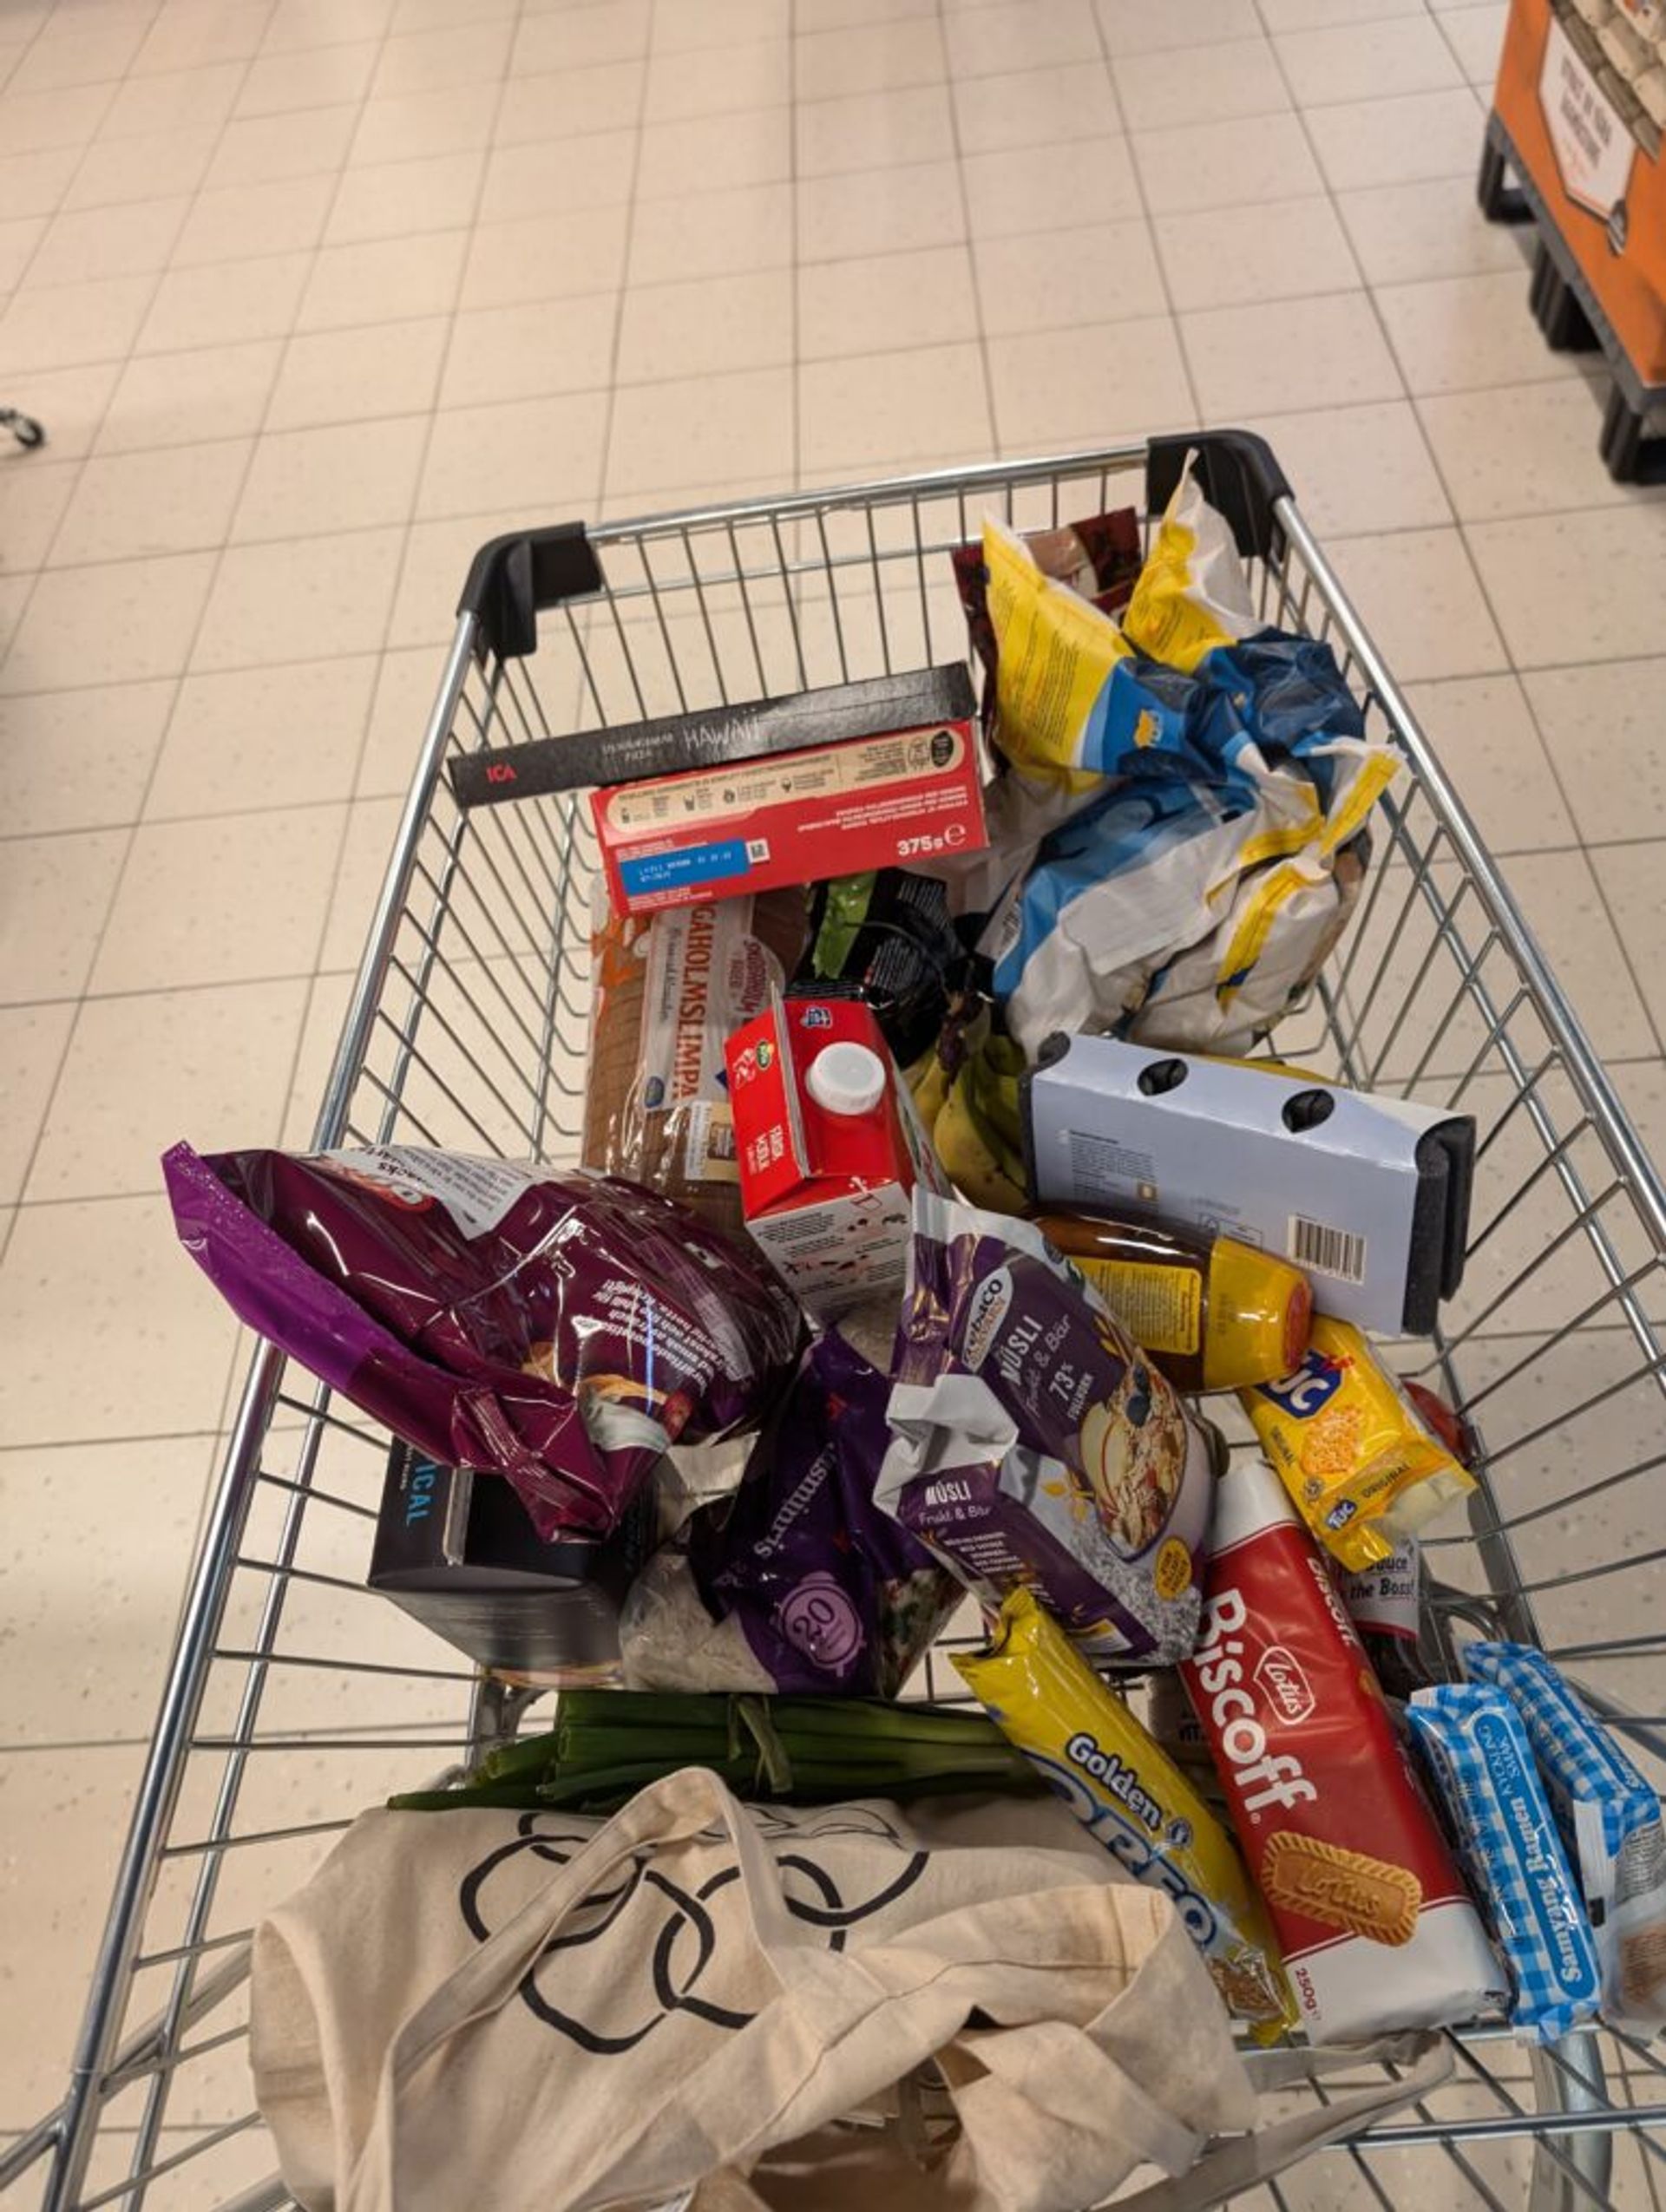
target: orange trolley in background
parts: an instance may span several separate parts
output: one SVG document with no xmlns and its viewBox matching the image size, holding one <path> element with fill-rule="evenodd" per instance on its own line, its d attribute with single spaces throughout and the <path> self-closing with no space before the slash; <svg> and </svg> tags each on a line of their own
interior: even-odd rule
<svg viewBox="0 0 1666 2212">
<path fill-rule="evenodd" d="M 1604 350 L 1614 381 L 1601 432 L 1600 450 L 1611 475 L 1624 482 L 1666 481 L 1666 435 L 1649 433 L 1650 409 L 1666 405 L 1666 168 L 1657 108 L 1666 116 L 1666 6 L 1659 0 L 1627 0 L 1583 13 L 1572 0 L 1512 0 L 1480 171 L 1479 203 L 1492 220 L 1533 220 L 1538 232 L 1531 304 L 1548 344 L 1558 350 Z M 1600 29 L 1586 17 L 1604 13 Z"/>
</svg>

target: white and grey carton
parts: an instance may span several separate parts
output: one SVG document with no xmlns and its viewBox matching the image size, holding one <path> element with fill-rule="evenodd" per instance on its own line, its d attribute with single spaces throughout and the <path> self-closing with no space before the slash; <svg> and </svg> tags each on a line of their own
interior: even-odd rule
<svg viewBox="0 0 1666 2212">
<path fill-rule="evenodd" d="M 1170 1052 L 1105 1037 L 1059 1036 L 1047 1039 L 1023 1086 L 1026 1145 L 1035 1195 L 1040 1205 L 1151 1217 L 1236 1239 L 1292 1261 L 1309 1274 L 1318 1310 L 1387 1336 L 1429 1332 L 1440 1300 L 1457 1291 L 1463 1272 L 1474 1146 L 1473 1117 L 1328 1083 L 1306 1072 Z"/>
</svg>

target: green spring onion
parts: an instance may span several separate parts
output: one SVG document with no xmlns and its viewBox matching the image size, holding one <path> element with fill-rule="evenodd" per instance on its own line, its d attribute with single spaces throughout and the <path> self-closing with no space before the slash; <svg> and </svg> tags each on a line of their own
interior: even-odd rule
<svg viewBox="0 0 1666 2212">
<path fill-rule="evenodd" d="M 613 1810 L 649 1783 L 687 1765 L 710 1768 L 743 1798 L 819 1803 L 868 1795 L 895 1798 L 956 1791 L 1032 1794 L 1041 1786 L 1033 1769 L 981 1711 L 923 1704 L 796 1696 L 759 1697 L 574 1689 L 561 1694 L 553 1731 L 495 1748 L 456 1789 L 403 1794 L 389 1800 L 396 1810 L 428 1810 L 492 1807 Z"/>
</svg>

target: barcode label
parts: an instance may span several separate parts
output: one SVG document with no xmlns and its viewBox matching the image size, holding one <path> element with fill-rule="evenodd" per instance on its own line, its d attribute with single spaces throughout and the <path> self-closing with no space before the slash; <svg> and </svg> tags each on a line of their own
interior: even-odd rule
<svg viewBox="0 0 1666 2212">
<path fill-rule="evenodd" d="M 1293 1215 L 1289 1218 L 1289 1254 L 1301 1267 L 1355 1284 L 1364 1280 L 1367 1250 L 1366 1237 L 1301 1216 Z"/>
<path fill-rule="evenodd" d="M 764 839 L 753 839 L 746 841 L 746 856 L 749 862 L 754 864 L 767 862 L 771 856 L 769 842 Z"/>
</svg>

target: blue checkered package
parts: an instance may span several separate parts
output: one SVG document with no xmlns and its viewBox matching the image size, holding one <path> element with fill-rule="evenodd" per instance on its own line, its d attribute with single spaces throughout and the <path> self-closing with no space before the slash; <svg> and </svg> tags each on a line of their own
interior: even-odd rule
<svg viewBox="0 0 1666 2212">
<path fill-rule="evenodd" d="M 1511 2023 L 1523 2041 L 1551 2042 L 1597 2013 L 1603 1980 L 1594 1938 L 1571 1876 L 1520 1715 L 1505 1693 L 1486 1684 L 1462 1684 L 1419 1690 L 1407 1710 L 1409 1724 L 1453 1819 L 1460 1850 L 1515 1986 Z"/>
<path fill-rule="evenodd" d="M 1666 2025 L 1666 1837 L 1658 1796 L 1608 1729 L 1596 1720 L 1548 1658 L 1528 1646 L 1503 1642 L 1471 1644 L 1461 1655 L 1469 1679 L 1491 1684 L 1506 1693 L 1520 1715 L 1579 1884 L 1604 1968 L 1604 2013 L 1612 2022 L 1647 2037 Z"/>
</svg>

